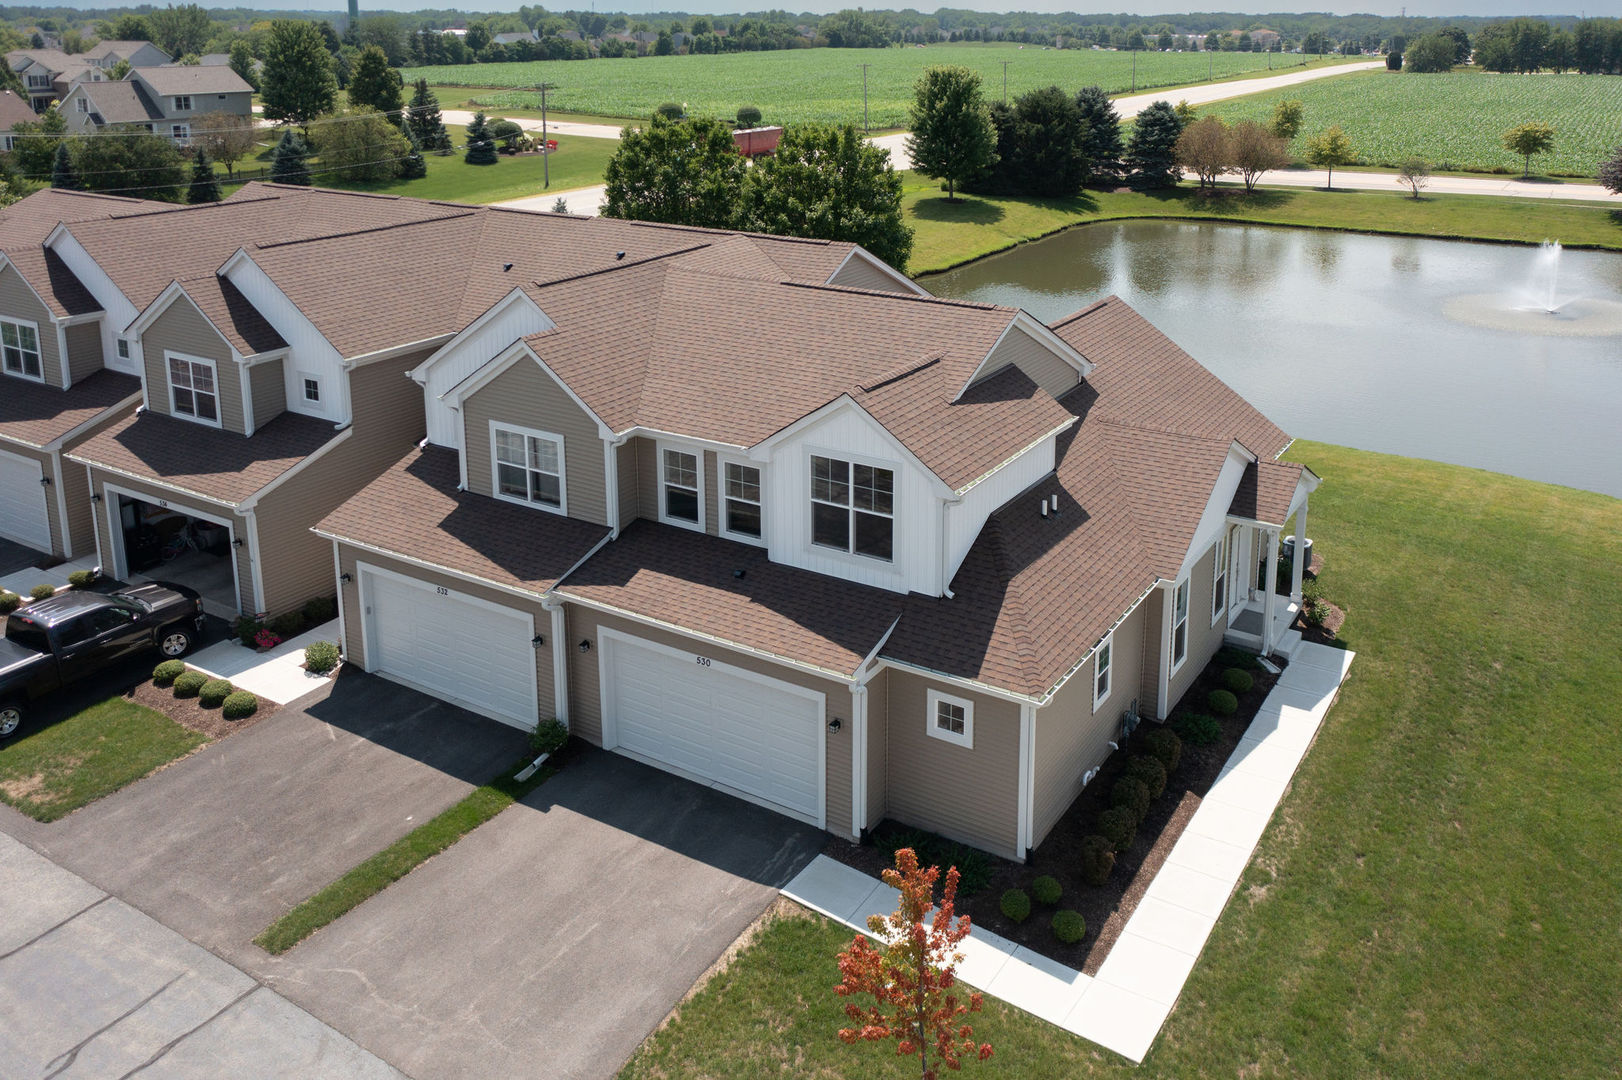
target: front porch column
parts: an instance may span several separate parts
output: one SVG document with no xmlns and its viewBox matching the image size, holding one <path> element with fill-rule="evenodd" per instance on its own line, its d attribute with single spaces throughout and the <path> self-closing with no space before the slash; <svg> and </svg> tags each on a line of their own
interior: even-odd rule
<svg viewBox="0 0 1622 1080">
<path fill-rule="evenodd" d="M 1304 500 L 1295 515 L 1294 547 L 1295 556 L 1292 560 L 1291 581 L 1291 601 L 1299 607 L 1303 595 L 1302 586 L 1306 559 L 1302 557 L 1305 550 L 1307 504 Z"/>
<path fill-rule="evenodd" d="M 1265 589 L 1263 601 L 1263 615 L 1262 656 L 1270 656 L 1276 643 L 1274 625 L 1276 601 L 1277 569 L 1280 530 L 1268 529 L 1260 531 L 1268 545 L 1265 578 Z"/>
</svg>

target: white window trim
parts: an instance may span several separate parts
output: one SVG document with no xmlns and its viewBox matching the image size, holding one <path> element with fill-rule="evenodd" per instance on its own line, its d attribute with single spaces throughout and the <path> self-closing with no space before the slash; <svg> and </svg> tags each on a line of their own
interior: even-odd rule
<svg viewBox="0 0 1622 1080">
<path fill-rule="evenodd" d="M 1213 563 L 1213 572 L 1211 602 L 1211 626 L 1216 626 L 1226 614 L 1230 598 L 1227 591 L 1230 584 L 1227 580 L 1227 566 L 1229 559 L 1230 529 L 1225 529 L 1212 549 Z M 1218 600 L 1217 587 L 1220 582 L 1224 585 L 1222 597 Z"/>
<path fill-rule="evenodd" d="M 117 359 L 124 361 L 128 361 L 132 360 L 132 355 L 130 343 L 128 339 L 123 337 L 115 338 L 115 355 Z"/>
<path fill-rule="evenodd" d="M 88 99 L 85 96 L 81 95 L 76 99 L 77 109 L 78 113 L 88 113 L 89 109 Z"/>
<path fill-rule="evenodd" d="M 926 731 L 930 736 L 966 749 L 973 750 L 973 735 L 974 703 L 970 700 L 950 695 L 931 688 L 926 695 L 927 708 L 926 721 Z M 943 703 L 960 707 L 964 714 L 964 731 L 961 735 L 940 729 L 937 721 L 939 705 Z"/>
<path fill-rule="evenodd" d="M 533 429 L 494 420 L 490 421 L 489 440 L 491 493 L 494 498 L 528 508 L 565 516 L 567 512 L 567 475 L 564 438 L 559 434 L 538 429 Z M 498 469 L 500 463 L 497 454 L 497 435 L 498 431 L 551 441 L 557 445 L 559 488 L 559 505 L 555 507 L 540 502 L 501 493 Z"/>
<path fill-rule="evenodd" d="M 843 549 L 817 543 L 815 537 L 814 511 L 807 512 L 805 540 L 808 550 L 814 554 L 844 559 L 862 567 L 883 567 L 899 573 L 898 552 L 901 516 L 897 510 L 900 498 L 899 481 L 904 472 L 898 463 L 852 454 L 847 451 L 807 447 L 803 466 L 806 485 L 804 495 L 809 506 L 838 504 L 821 502 L 812 495 L 813 475 L 812 458 L 823 457 L 847 463 L 851 468 L 847 484 L 852 494 L 845 508 L 851 516 L 850 547 Z M 854 504 L 854 470 L 857 465 L 888 471 L 892 477 L 892 511 L 888 516 L 892 523 L 891 557 L 886 559 L 855 551 Z M 873 511 L 860 511 L 875 516 L 886 516 Z"/>
<path fill-rule="evenodd" d="M 718 489 L 717 500 L 718 527 L 720 535 L 739 542 L 764 547 L 767 533 L 766 508 L 767 477 L 764 463 L 733 456 L 717 455 L 717 476 Z M 734 532 L 728 529 L 726 468 L 728 464 L 754 469 L 759 473 L 761 525 L 761 536 L 756 536 Z"/>
<path fill-rule="evenodd" d="M 177 112 L 184 111 L 192 111 L 192 95 L 187 94 L 173 96 L 173 111 Z"/>
<path fill-rule="evenodd" d="M 218 364 L 214 360 L 166 350 L 164 354 L 164 370 L 167 389 L 167 400 L 169 413 L 172 417 L 216 428 L 223 428 L 223 403 L 225 398 L 219 379 Z M 210 369 L 214 388 L 216 418 L 212 421 L 194 414 L 185 414 L 178 412 L 175 406 L 175 390 L 170 369 L 170 359 L 179 359 L 193 364 L 205 366 Z"/>
<path fill-rule="evenodd" d="M 699 532 L 706 532 L 706 485 L 705 452 L 701 447 L 685 445 L 660 440 L 656 442 L 656 493 L 659 522 L 673 526 Z M 666 510 L 666 498 L 665 455 L 667 450 L 693 456 L 695 460 L 695 471 L 697 483 L 697 500 L 698 518 L 696 522 L 668 516 Z"/>
<path fill-rule="evenodd" d="M 1093 686 L 1094 690 L 1093 707 L 1094 712 L 1109 699 L 1113 690 L 1113 631 L 1103 638 L 1095 651 L 1095 659 L 1093 675 Z M 1106 681 L 1102 695 L 1097 692 L 1101 674 Z M 1109 663 L 1102 663 L 1107 652 Z"/>
<path fill-rule="evenodd" d="M 316 373 L 300 370 L 297 374 L 298 384 L 299 402 L 306 407 L 315 407 L 325 412 L 325 397 L 321 379 Z M 317 397 L 313 399 L 309 398 L 305 382 L 312 382 L 316 384 Z"/>
<path fill-rule="evenodd" d="M 34 353 L 39 362 L 40 372 L 38 376 L 30 375 L 23 371 L 13 371 L 4 366 L 3 357 L 0 357 L 0 372 L 7 376 L 41 384 L 46 382 L 46 364 L 38 324 L 34 321 L 0 316 L 0 324 L 9 324 L 21 328 L 25 327 L 31 330 L 35 339 L 35 348 Z M 20 345 L 18 351 L 22 352 Z"/>
<path fill-rule="evenodd" d="M 1189 592 L 1191 579 L 1185 575 L 1177 581 L 1172 592 L 1171 619 L 1170 633 L 1168 637 L 1170 652 L 1170 674 L 1176 674 L 1187 660 L 1189 645 L 1187 628 L 1188 620 Z M 1184 628 L 1183 651 L 1181 658 L 1177 656 L 1177 629 L 1180 624 Z M 1184 592 L 1183 613 L 1181 621 L 1177 617 L 1177 595 L 1179 591 Z"/>
<path fill-rule="evenodd" d="M 190 123 L 171 123 L 171 129 L 170 136 L 177 144 L 184 145 L 189 145 L 190 133 Z"/>
</svg>

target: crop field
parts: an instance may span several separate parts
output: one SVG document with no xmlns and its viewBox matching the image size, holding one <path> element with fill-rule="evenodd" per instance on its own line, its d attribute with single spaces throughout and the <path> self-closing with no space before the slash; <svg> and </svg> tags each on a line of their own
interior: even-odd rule
<svg viewBox="0 0 1622 1080">
<path fill-rule="evenodd" d="M 1532 170 L 1545 174 L 1593 177 L 1599 164 L 1622 140 L 1622 80 L 1614 76 L 1566 74 L 1505 75 L 1478 73 L 1410 75 L 1375 72 L 1307 83 L 1284 90 L 1214 104 L 1203 109 L 1231 121 L 1268 120 L 1278 99 L 1295 98 L 1304 104 L 1303 130 L 1291 150 L 1300 155 L 1306 137 L 1337 123 L 1349 135 L 1364 164 L 1396 167 L 1408 157 L 1422 157 L 1438 170 L 1521 172 L 1522 158 L 1502 148 L 1502 133 L 1521 123 L 1536 120 L 1552 124 L 1556 131 L 1553 151 L 1532 157 Z"/>
<path fill-rule="evenodd" d="M 980 73 L 988 99 L 1002 97 L 1003 61 L 1007 61 L 1008 96 L 1055 84 L 1072 91 L 1094 84 L 1116 93 L 1193 83 L 1270 69 L 1286 70 L 1302 66 L 1302 56 L 1248 53 L 1178 53 L 1054 50 L 1005 44 L 952 44 L 879 50 L 819 49 L 729 54 L 417 67 L 401 71 L 408 84 L 421 76 L 437 87 L 474 87 L 467 94 L 440 92 L 446 105 L 469 96 L 491 108 L 538 108 L 539 94 L 526 89 L 546 80 L 557 88 L 548 93 L 548 105 L 566 111 L 612 117 L 648 117 L 663 101 L 686 103 L 690 114 L 731 118 L 741 105 L 754 104 L 763 110 L 765 123 L 814 122 L 863 123 L 863 64 L 867 65 L 869 124 L 876 128 L 904 126 L 916 81 L 926 67 L 959 63 Z"/>
</svg>

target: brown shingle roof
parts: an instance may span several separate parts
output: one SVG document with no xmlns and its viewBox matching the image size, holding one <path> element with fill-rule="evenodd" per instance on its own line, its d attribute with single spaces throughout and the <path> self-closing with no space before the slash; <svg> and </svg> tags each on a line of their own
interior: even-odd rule
<svg viewBox="0 0 1622 1080">
<path fill-rule="evenodd" d="M 0 385 L 0 436 L 33 447 L 43 447 L 140 392 L 140 381 L 137 377 L 103 370 L 77 382 L 66 391 L 8 376 Z"/>
<path fill-rule="evenodd" d="M 850 677 L 899 616 L 906 600 L 902 595 L 771 562 L 763 549 L 639 519 L 560 585 L 559 594 L 678 625 L 719 640 Z"/>
<path fill-rule="evenodd" d="M 144 410 L 97 433 L 68 455 L 73 461 L 100 466 L 235 506 L 299 463 L 304 458 L 338 436 L 331 422 L 288 412 L 280 414 L 249 437 Z"/>
<path fill-rule="evenodd" d="M 1248 467 L 1242 477 L 1229 510 L 1230 514 L 1269 524 L 1282 526 L 1288 516 L 1292 499 L 1304 467 L 1295 463 L 1259 460 Z"/>
<path fill-rule="evenodd" d="M 253 88 L 229 67 L 196 65 L 183 66 L 140 67 L 132 69 L 131 74 L 145 80 L 157 94 L 164 96 L 199 94 L 251 93 Z M 204 103 L 193 102 L 194 107 Z"/>
<path fill-rule="evenodd" d="M 460 474 L 456 452 L 432 446 L 409 452 L 315 527 L 319 532 L 504 585 L 542 594 L 610 531 L 603 527 L 457 490 Z"/>
<path fill-rule="evenodd" d="M 98 124 L 112 125 L 123 124 L 148 124 L 164 119 L 164 112 L 143 86 L 127 81 L 87 82 L 78 83 L 76 89 L 90 102 L 90 112 Z"/>
<path fill-rule="evenodd" d="M 211 274 L 179 283 L 200 311 L 239 353 L 245 356 L 285 348 L 287 343 L 230 281 L 223 277 Z"/>
<path fill-rule="evenodd" d="M 36 123 L 41 118 L 33 110 L 27 99 L 20 97 L 10 89 L 0 91 L 0 131 L 11 131 L 17 123 Z"/>
<path fill-rule="evenodd" d="M 141 200 L 54 189 L 44 189 L 0 210 L 0 249 L 57 316 L 68 316 L 100 310 L 100 306 L 56 254 L 45 249 L 41 244 L 58 224 L 102 217 L 111 212 L 143 204 Z"/>
</svg>

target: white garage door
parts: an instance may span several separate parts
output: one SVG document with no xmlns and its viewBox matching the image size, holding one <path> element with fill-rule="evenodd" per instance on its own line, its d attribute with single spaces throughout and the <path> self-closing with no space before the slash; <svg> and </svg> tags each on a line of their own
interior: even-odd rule
<svg viewBox="0 0 1622 1080">
<path fill-rule="evenodd" d="M 721 786 L 802 820 L 823 826 L 823 694 L 732 667 L 701 653 L 686 653 L 605 630 L 601 632 L 606 744 Z"/>
<path fill-rule="evenodd" d="M 50 551 L 50 542 L 45 487 L 41 482 L 43 469 L 36 461 L 0 451 L 0 536 L 43 551 Z"/>
<path fill-rule="evenodd" d="M 457 592 L 370 569 L 360 569 L 367 633 L 367 655 L 370 669 L 510 724 L 530 729 L 538 717 L 533 622 L 529 615 Z"/>
</svg>

